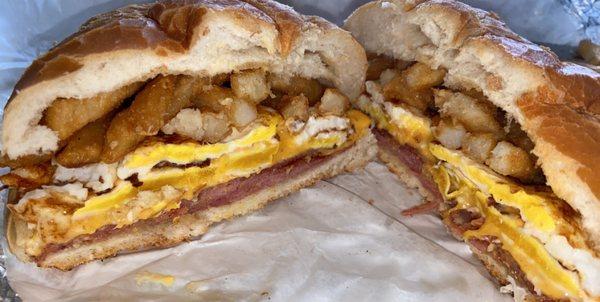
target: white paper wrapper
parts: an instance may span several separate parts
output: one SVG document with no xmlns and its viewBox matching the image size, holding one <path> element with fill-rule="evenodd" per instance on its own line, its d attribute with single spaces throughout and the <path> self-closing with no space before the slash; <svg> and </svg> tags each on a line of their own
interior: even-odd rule
<svg viewBox="0 0 600 302">
<path fill-rule="evenodd" d="M 273 203 L 262 211 L 217 225 L 200 240 L 167 249 L 127 255 L 82 266 L 70 272 L 38 269 L 32 265 L 19 262 L 11 255 L 6 255 L 5 266 L 9 282 L 18 294 L 26 301 L 58 300 L 67 301 L 123 299 L 162 301 L 185 300 L 196 301 L 200 299 L 230 301 L 246 300 L 303 301 L 511 301 L 508 296 L 499 294 L 486 272 L 473 257 L 466 246 L 451 238 L 436 217 L 429 215 L 408 218 L 400 216 L 400 211 L 417 203 L 420 198 L 417 193 L 406 189 L 381 164 L 371 163 L 366 170 L 350 175 L 343 175 Z M 7 100 L 18 77 L 36 56 L 76 30 L 81 23 L 91 16 L 131 3 L 147 1 L 117 0 L 52 0 L 40 1 L 0 0 L 0 100 Z M 292 2 L 300 12 L 321 14 L 339 24 L 356 7 L 365 1 L 347 0 L 331 1 L 300 0 Z M 142 280 L 151 273 L 171 276 L 174 281 L 170 286 Z"/>
</svg>

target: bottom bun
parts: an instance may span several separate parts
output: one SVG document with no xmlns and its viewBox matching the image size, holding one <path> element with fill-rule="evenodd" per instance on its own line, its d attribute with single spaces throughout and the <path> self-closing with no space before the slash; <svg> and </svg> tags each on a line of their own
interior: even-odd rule
<svg viewBox="0 0 600 302">
<path fill-rule="evenodd" d="M 263 207 L 270 201 L 286 196 L 300 189 L 311 185 L 322 179 L 328 178 L 347 171 L 351 171 L 362 167 L 374 157 L 376 152 L 376 144 L 374 136 L 370 132 L 354 145 L 343 151 L 330 155 L 332 158 L 321 164 L 293 178 L 281 182 L 274 186 L 264 188 L 250 195 L 229 204 L 179 216 L 176 220 L 150 225 L 143 225 L 126 232 L 120 232 L 99 241 L 72 246 L 50 254 L 37 262 L 38 266 L 57 268 L 63 270 L 69 270 L 76 266 L 90 261 L 107 258 L 121 253 L 173 246 L 184 241 L 193 239 L 207 232 L 209 226 L 215 223 L 254 211 Z M 25 253 L 15 243 L 19 226 L 15 219 L 9 219 L 9 244 L 13 253 L 18 256 Z"/>
</svg>

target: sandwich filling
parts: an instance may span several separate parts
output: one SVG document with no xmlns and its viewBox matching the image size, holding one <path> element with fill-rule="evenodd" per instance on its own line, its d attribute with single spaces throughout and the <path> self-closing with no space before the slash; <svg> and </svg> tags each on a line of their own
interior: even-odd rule
<svg viewBox="0 0 600 302">
<path fill-rule="evenodd" d="M 563 299 L 584 300 L 600 298 L 600 257 L 588 244 L 580 225 L 580 215 L 565 202 L 556 197 L 548 186 L 532 152 L 534 145 L 517 123 L 504 112 L 489 102 L 481 92 L 444 86 L 446 70 L 433 69 L 422 63 L 396 61 L 383 56 L 371 57 L 365 93 L 355 101 L 355 106 L 374 118 L 381 159 L 401 166 L 420 182 L 420 187 L 427 191 L 428 203 L 404 212 L 410 215 L 429 210 L 438 209 L 446 225 L 453 235 L 469 243 L 474 251 L 506 286 L 518 287 L 541 299 L 559 300 Z"/>
<path fill-rule="evenodd" d="M 172 220 L 183 214 L 227 204 L 248 194 L 273 185 L 325 161 L 333 155 L 348 148 L 368 133 L 370 121 L 362 112 L 350 109 L 348 98 L 334 88 L 327 88 L 317 81 L 298 77 L 286 78 L 259 70 L 248 70 L 206 79 L 182 75 L 162 75 L 145 83 L 135 83 L 90 99 L 58 99 L 45 111 L 42 122 L 60 136 L 62 148 L 56 153 L 3 161 L 13 170 L 0 178 L 4 184 L 17 189 L 17 201 L 8 206 L 13 215 L 19 219 L 26 235 L 18 237 L 16 243 L 31 259 L 40 259 L 70 244 L 103 237 L 109 232 L 115 232 L 142 223 L 168 219 Z"/>
</svg>

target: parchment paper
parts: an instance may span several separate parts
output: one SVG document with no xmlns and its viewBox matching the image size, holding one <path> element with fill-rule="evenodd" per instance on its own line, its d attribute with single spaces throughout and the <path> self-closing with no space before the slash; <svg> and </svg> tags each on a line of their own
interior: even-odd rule
<svg viewBox="0 0 600 302">
<path fill-rule="evenodd" d="M 264 209 L 250 215 L 216 225 L 200 240 L 167 249 L 127 255 L 85 265 L 66 273 L 53 270 L 45 270 L 17 261 L 11 254 L 5 255 L 5 268 L 10 285 L 25 301 L 83 301 L 131 300 L 158 301 L 189 300 L 248 301 L 510 301 L 508 296 L 499 294 L 486 272 L 473 257 L 466 246 L 450 237 L 436 217 L 429 215 L 407 218 L 400 215 L 400 211 L 420 201 L 418 194 L 399 185 L 394 176 L 378 163 L 370 163 L 364 171 L 337 177 L 273 203 Z M 44 1 L 2 0 L 0 6 L 0 100 L 7 101 L 16 80 L 35 57 L 76 30 L 81 23 L 91 16 L 140 0 L 48 0 Z M 293 5 L 301 12 L 321 15 L 339 24 L 355 7 L 367 1 L 347 0 L 332 1 L 299 0 L 285 2 Z M 161 274 L 174 280 L 170 286 L 142 280 L 151 274 Z M 10 297 L 6 287 L 0 282 L 3 298 Z M 546 34 L 553 29 L 544 25 Z"/>
</svg>

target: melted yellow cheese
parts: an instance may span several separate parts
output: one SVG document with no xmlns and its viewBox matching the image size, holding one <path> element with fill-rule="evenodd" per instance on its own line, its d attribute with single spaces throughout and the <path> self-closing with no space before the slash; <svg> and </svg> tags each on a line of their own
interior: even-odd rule
<svg viewBox="0 0 600 302">
<path fill-rule="evenodd" d="M 426 117 L 418 116 L 406 109 L 398 105 L 388 104 L 388 105 L 393 116 L 388 115 L 381 106 L 375 103 L 362 101 L 359 100 L 356 105 L 362 110 L 368 113 L 370 117 L 376 121 L 377 128 L 386 130 L 389 133 L 401 144 L 406 144 L 419 150 L 425 156 L 430 157 L 428 146 L 433 139 L 433 135 L 431 131 L 431 121 Z"/>
<path fill-rule="evenodd" d="M 457 202 L 456 208 L 465 208 L 476 207 L 485 218 L 484 224 L 478 229 L 465 232 L 462 236 L 467 240 L 474 238 L 482 238 L 486 236 L 492 236 L 498 238 L 502 244 L 502 248 L 508 252 L 513 257 L 535 288 L 545 295 L 556 299 L 570 297 L 581 297 L 585 295 L 581 289 L 576 275 L 562 267 L 559 262 L 548 253 L 541 242 L 523 231 L 523 222 L 519 219 L 506 215 L 501 214 L 497 209 L 488 205 L 488 195 L 480 191 L 476 185 L 459 173 L 453 172 L 456 167 L 443 165 L 436 169 L 438 173 L 434 173 L 434 179 L 440 186 L 442 193 L 446 198 Z M 451 192 L 452 187 L 457 189 Z"/>
<path fill-rule="evenodd" d="M 120 180 L 113 190 L 105 194 L 89 198 L 83 207 L 77 210 L 72 217 L 72 227 L 66 235 L 66 239 L 82 234 L 92 233 L 103 226 L 113 224 L 119 227 L 130 224 L 138 220 L 154 217 L 167 210 L 179 208 L 181 198 L 191 199 L 198 190 L 226 182 L 232 179 L 251 175 L 281 161 L 315 149 L 332 149 L 352 144 L 367 132 L 370 124 L 370 119 L 358 111 L 352 110 L 347 113 L 354 130 L 348 139 L 344 136 L 334 134 L 326 137 L 313 137 L 301 144 L 297 144 L 294 134 L 289 132 L 282 119 L 278 114 L 266 111 L 260 113 L 260 124 L 242 137 L 226 143 L 207 145 L 196 143 L 173 144 L 159 143 L 138 148 L 124 159 L 122 166 L 131 169 L 144 168 L 150 171 L 137 176 L 142 185 L 136 188 L 128 181 Z M 211 160 L 207 166 L 194 166 L 186 168 L 170 167 L 151 169 L 156 164 L 165 161 L 181 164 L 203 161 L 207 159 Z M 171 188 L 168 192 L 162 192 L 166 187 Z"/>
<path fill-rule="evenodd" d="M 392 108 L 386 112 L 380 105 L 365 99 L 359 99 L 356 105 L 371 116 L 376 122 L 376 126 L 387 131 L 400 143 L 415 147 L 421 151 L 421 155 L 432 162 L 441 161 L 439 165 L 427 167 L 445 198 L 457 202 L 455 209 L 476 207 L 486 220 L 480 229 L 468 231 L 463 235 L 466 240 L 491 236 L 498 238 L 502 244 L 502 248 L 510 253 L 538 292 L 553 298 L 587 298 L 586 293 L 582 289 L 577 274 L 564 268 L 544 247 L 543 243 L 525 231 L 526 226 L 546 234 L 573 231 L 573 227 L 561 217 L 561 211 L 551 197 L 545 194 L 528 190 L 497 174 L 486 167 L 471 160 L 460 153 L 432 143 L 433 138 L 429 119 L 415 115 L 403 108 Z M 488 197 L 493 197 L 496 202 L 518 209 L 521 217 L 504 215 L 488 203 Z M 569 237 L 577 241 L 577 234 Z"/>
<path fill-rule="evenodd" d="M 477 185 L 477 187 L 485 193 L 492 196 L 496 202 L 513 207 L 518 208 L 525 221 L 531 223 L 534 228 L 540 231 L 547 232 L 554 232 L 556 228 L 555 224 L 557 209 L 553 208 L 553 203 L 546 199 L 546 197 L 532 192 L 526 192 L 525 189 L 504 177 L 500 176 L 485 166 L 477 163 L 467 157 L 456 151 L 450 150 L 440 145 L 434 144 L 430 144 L 430 150 L 437 159 L 450 163 L 454 168 L 458 170 L 468 179 Z"/>
</svg>

